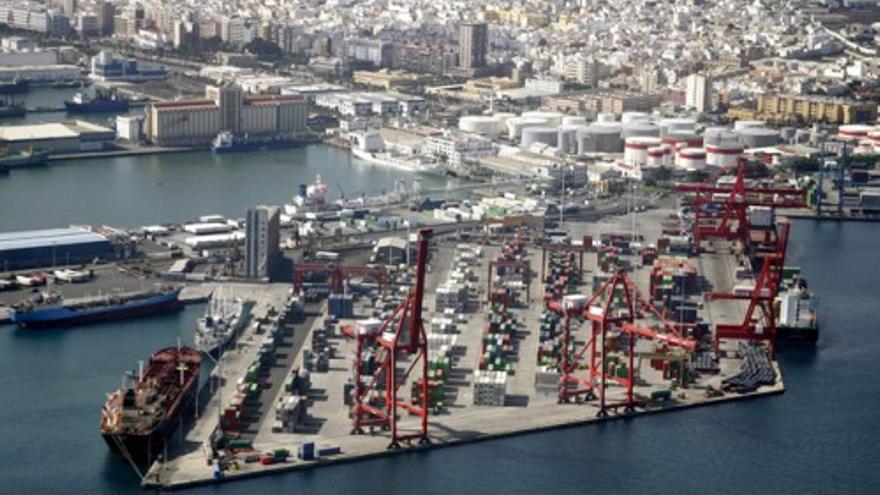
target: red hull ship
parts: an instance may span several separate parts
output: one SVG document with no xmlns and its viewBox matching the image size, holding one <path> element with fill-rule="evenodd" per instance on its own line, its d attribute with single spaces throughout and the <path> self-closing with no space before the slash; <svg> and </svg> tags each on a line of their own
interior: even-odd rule
<svg viewBox="0 0 880 495">
<path fill-rule="evenodd" d="M 149 463 L 162 451 L 166 439 L 178 426 L 180 416 L 191 406 L 196 395 L 202 358 L 201 352 L 193 348 L 177 346 L 163 349 L 152 355 L 143 370 L 133 379 L 127 379 L 122 388 L 109 395 L 101 414 L 100 427 L 104 440 L 115 454 L 138 463 Z"/>
</svg>

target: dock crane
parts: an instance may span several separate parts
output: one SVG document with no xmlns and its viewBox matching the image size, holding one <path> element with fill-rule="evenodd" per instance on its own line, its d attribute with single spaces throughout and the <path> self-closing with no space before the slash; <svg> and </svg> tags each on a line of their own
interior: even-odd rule
<svg viewBox="0 0 880 495">
<path fill-rule="evenodd" d="M 623 269 L 619 268 L 583 305 L 569 305 L 564 301 L 547 301 L 547 309 L 563 316 L 563 344 L 558 361 L 561 376 L 559 386 L 559 403 L 596 399 L 598 390 L 598 417 L 607 417 L 609 409 L 623 408 L 625 413 L 633 412 L 638 404 L 633 393 L 635 378 L 634 346 L 636 338 L 647 338 L 691 352 L 697 348 L 697 342 L 683 335 L 682 330 L 687 326 L 669 322 L 643 295 Z M 628 358 L 627 377 L 608 375 L 606 336 L 611 329 L 618 329 L 628 335 L 627 344 Z M 574 350 L 570 321 L 574 318 L 589 323 L 589 339 L 581 346 Z M 606 399 L 606 389 L 608 381 L 614 381 L 626 387 L 625 400 L 609 404 Z M 646 315 L 653 316 L 659 323 L 659 328 L 655 329 L 639 323 L 645 320 Z M 577 374 L 584 367 L 583 361 L 588 352 L 586 363 L 587 376 Z"/>
<path fill-rule="evenodd" d="M 352 434 L 363 434 L 366 427 L 390 431 L 389 449 L 399 449 L 402 443 L 429 444 L 428 427 L 429 404 L 427 335 L 422 320 L 422 312 L 429 244 L 433 232 L 429 229 L 421 229 L 418 235 L 418 249 L 415 284 L 403 303 L 384 321 L 378 331 L 363 335 L 352 332 L 356 340 L 354 393 L 351 414 L 353 422 Z M 419 393 L 409 402 L 400 399 L 398 393 L 401 386 L 406 383 L 414 371 Z M 398 425 L 400 410 L 418 417 L 418 428 L 414 431 L 402 432 Z M 371 373 L 364 373 L 362 357 L 372 346 L 377 368 Z M 372 402 L 371 397 L 379 396 L 381 391 L 381 403 Z M 409 365 L 399 374 L 400 366 L 408 361 Z M 378 386 L 384 382 L 384 391 Z"/>
</svg>

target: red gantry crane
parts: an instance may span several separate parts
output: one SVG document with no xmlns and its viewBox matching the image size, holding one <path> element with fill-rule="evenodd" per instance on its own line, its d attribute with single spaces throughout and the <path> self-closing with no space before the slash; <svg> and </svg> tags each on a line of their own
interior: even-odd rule
<svg viewBox="0 0 880 495">
<path fill-rule="evenodd" d="M 763 261 L 761 271 L 756 279 L 754 288 L 747 292 L 713 292 L 708 295 L 709 300 L 739 300 L 750 301 L 744 319 L 740 324 L 717 324 L 715 328 L 715 351 L 718 352 L 720 338 L 755 340 L 769 340 L 771 351 L 775 353 L 776 345 L 776 319 L 773 305 L 778 293 L 781 282 L 790 228 L 790 222 L 779 222 L 776 236 L 775 251 L 762 255 Z"/>
<path fill-rule="evenodd" d="M 694 194 L 694 241 L 698 254 L 701 249 L 703 240 L 709 238 L 739 240 L 746 247 L 749 233 L 748 206 L 764 206 L 786 208 L 802 208 L 807 206 L 805 191 L 799 188 L 783 187 L 747 187 L 745 176 L 745 162 L 741 160 L 738 164 L 734 181 L 729 184 L 718 184 L 717 180 L 729 169 L 721 169 L 702 183 L 676 184 L 676 191 Z M 706 211 L 713 205 L 718 208 L 717 214 Z"/>
<path fill-rule="evenodd" d="M 798 188 L 761 186 L 757 187 L 747 187 L 745 179 L 745 162 L 740 160 L 734 181 L 729 185 L 716 184 L 717 180 L 726 170 L 721 170 L 702 184 L 680 184 L 676 187 L 679 192 L 694 193 L 694 240 L 698 253 L 701 248 L 701 240 L 708 238 L 720 238 L 740 242 L 744 253 L 750 247 L 752 240 L 748 216 L 748 206 L 760 206 L 790 208 L 802 208 L 807 206 L 805 191 Z M 772 245 L 770 253 L 754 253 L 763 258 L 761 270 L 753 289 L 749 292 L 729 293 L 716 292 L 709 294 L 709 300 L 748 300 L 749 305 L 743 322 L 738 324 L 715 324 L 715 352 L 720 338 L 733 338 L 753 340 L 769 340 L 771 348 L 775 353 L 776 320 L 773 303 L 778 293 L 787 245 L 790 224 L 784 223 L 776 226 L 773 237 L 770 231 L 765 231 L 763 243 Z M 711 215 L 707 211 L 711 204 L 719 208 L 717 214 Z"/>
<path fill-rule="evenodd" d="M 635 377 L 634 347 L 636 338 L 647 338 L 662 342 L 671 347 L 679 347 L 691 352 L 696 349 L 696 341 L 682 336 L 681 329 L 685 326 L 671 323 L 645 298 L 623 269 L 619 269 L 582 305 L 567 307 L 565 300 L 548 302 L 547 308 L 564 316 L 563 344 L 558 366 L 562 375 L 560 381 L 559 402 L 564 403 L 572 400 L 594 400 L 598 389 L 599 409 L 598 416 L 606 418 L 609 409 L 617 409 L 623 406 L 625 412 L 632 412 L 637 404 L 633 392 Z M 627 346 L 628 356 L 627 377 L 621 377 L 608 373 L 606 334 L 615 328 L 629 335 Z M 573 349 L 570 325 L 572 318 L 590 322 L 589 338 L 578 350 Z M 626 393 L 623 401 L 611 404 L 606 401 L 606 386 L 609 379 L 626 387 Z M 653 315 L 659 323 L 660 331 L 636 323 L 644 320 L 646 314 Z M 585 367 L 587 373 L 584 377 L 578 373 Z M 586 365 L 582 362 L 587 354 Z"/>
<path fill-rule="evenodd" d="M 352 411 L 353 425 L 352 434 L 362 434 L 364 427 L 390 430 L 391 437 L 388 449 L 400 448 L 401 442 L 424 444 L 430 443 L 427 430 L 429 401 L 427 336 L 422 320 L 422 310 L 429 243 L 432 231 L 424 228 L 419 233 L 415 286 L 401 305 L 383 323 L 378 331 L 369 335 L 356 335 L 355 381 Z M 399 389 L 416 369 L 419 394 L 410 403 L 398 397 Z M 400 411 L 417 416 L 420 424 L 416 431 L 402 432 L 398 427 Z M 368 345 L 373 345 L 377 366 L 373 374 L 363 375 L 362 357 Z M 409 364 L 401 375 L 399 365 L 409 357 Z M 372 400 L 381 395 L 383 399 L 379 402 Z M 379 384 L 384 382 L 384 390 L 380 390 Z"/>
</svg>

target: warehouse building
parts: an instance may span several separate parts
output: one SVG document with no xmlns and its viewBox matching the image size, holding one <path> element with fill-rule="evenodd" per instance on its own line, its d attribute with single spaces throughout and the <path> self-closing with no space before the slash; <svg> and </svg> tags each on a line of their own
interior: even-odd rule
<svg viewBox="0 0 880 495">
<path fill-rule="evenodd" d="M 147 108 L 144 127 L 147 139 L 150 143 L 160 146 L 206 146 L 222 131 L 253 135 L 295 135 L 307 132 L 307 118 L 308 104 L 304 97 L 297 95 L 263 95 L 255 96 L 245 95 L 241 88 L 230 85 L 220 87 L 208 86 L 205 99 L 174 101 L 153 103 Z"/>
<path fill-rule="evenodd" d="M 37 149 L 47 149 L 55 153 L 70 153 L 90 151 L 99 151 L 112 146 L 115 136 L 114 130 L 90 122 L 78 120 L 73 122 L 33 124 L 9 126 L 0 126 L 0 147 L 11 152 L 18 152 L 32 148 Z"/>
<path fill-rule="evenodd" d="M 115 256 L 110 242 L 105 236 L 79 228 L 58 228 L 40 230 L 0 233 L 0 267 L 4 271 L 17 270 L 35 267 L 43 267 L 91 262 L 96 258 L 106 259 Z"/>
</svg>

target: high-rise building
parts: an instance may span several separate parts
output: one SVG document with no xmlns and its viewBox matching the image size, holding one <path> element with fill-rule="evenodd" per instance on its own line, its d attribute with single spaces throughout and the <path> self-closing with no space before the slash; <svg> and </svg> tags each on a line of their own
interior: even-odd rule
<svg viewBox="0 0 880 495">
<path fill-rule="evenodd" d="M 487 63 L 488 41 L 488 28 L 486 23 L 465 23 L 460 26 L 460 36 L 459 45 L 460 49 L 459 62 L 460 67 L 467 69 L 473 69 L 486 67 Z"/>
<path fill-rule="evenodd" d="M 108 0 L 99 0 L 96 4 L 95 8 L 100 26 L 101 35 L 107 36 L 112 35 L 114 31 L 114 18 L 116 15 L 116 10 L 115 5 Z"/>
<path fill-rule="evenodd" d="M 280 257 L 280 209 L 276 206 L 257 206 L 247 209 L 246 213 L 245 262 L 245 275 L 249 278 L 269 278 Z"/>
<path fill-rule="evenodd" d="M 686 78 L 686 89 L 685 102 L 686 106 L 694 109 L 698 112 L 703 113 L 712 110 L 711 100 L 712 94 L 712 79 L 704 74 L 699 74 L 695 73 L 690 75 Z"/>
<path fill-rule="evenodd" d="M 74 18 L 77 8 L 77 0 L 60 0 L 59 5 L 64 14 L 70 18 Z"/>
</svg>

